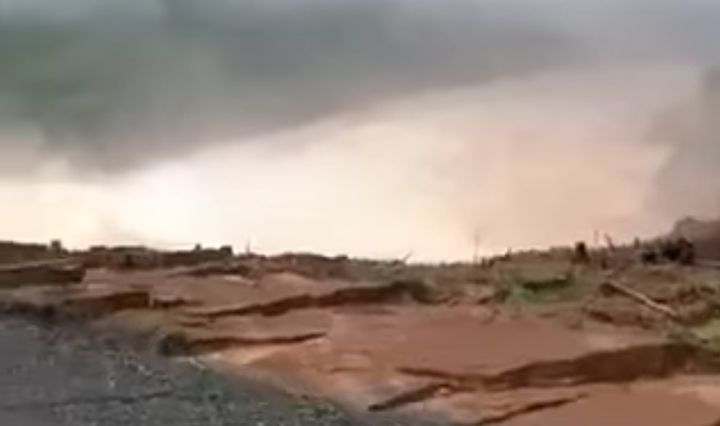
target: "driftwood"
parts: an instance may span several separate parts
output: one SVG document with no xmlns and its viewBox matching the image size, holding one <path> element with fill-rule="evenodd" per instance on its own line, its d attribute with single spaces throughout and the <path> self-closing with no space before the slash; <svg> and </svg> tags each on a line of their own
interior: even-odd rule
<svg viewBox="0 0 720 426">
<path fill-rule="evenodd" d="M 681 320 L 679 314 L 669 306 L 656 302 L 647 296 L 623 285 L 612 281 L 607 281 L 603 283 L 603 287 L 630 298 L 659 313 L 675 321 L 680 322 Z"/>
</svg>

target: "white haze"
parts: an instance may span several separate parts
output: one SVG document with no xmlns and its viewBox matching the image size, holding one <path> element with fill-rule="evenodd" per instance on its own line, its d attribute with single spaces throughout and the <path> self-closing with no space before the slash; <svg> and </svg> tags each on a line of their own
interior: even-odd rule
<svg viewBox="0 0 720 426">
<path fill-rule="evenodd" d="M 138 243 L 168 247 L 188 247 L 195 243 L 246 245 L 263 252 L 298 250 L 393 258 L 412 252 L 415 260 L 470 259 L 475 239 L 484 253 L 589 240 L 597 231 L 621 240 L 665 231 L 672 218 L 650 207 L 656 178 L 672 156 L 673 147 L 646 140 L 648 128 L 660 111 L 691 98 L 699 83 L 701 70 L 673 62 L 607 67 L 589 67 L 550 71 L 523 78 L 498 80 L 493 83 L 431 91 L 377 103 L 365 109 L 329 115 L 314 122 L 251 137 L 243 141 L 218 141 L 209 148 L 123 173 L 77 180 L 77 170 L 60 159 L 49 160 L 35 150 L 33 129 L 12 131 L 25 136 L 12 157 L 42 165 L 29 177 L 0 182 L 0 203 L 3 207 L 0 234 L 6 239 L 45 240 L 58 237 L 73 247 L 101 243 Z"/>
</svg>

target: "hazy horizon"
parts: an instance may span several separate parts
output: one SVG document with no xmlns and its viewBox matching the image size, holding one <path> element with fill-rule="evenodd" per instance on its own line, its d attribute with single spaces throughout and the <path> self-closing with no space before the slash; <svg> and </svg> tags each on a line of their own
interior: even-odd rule
<svg viewBox="0 0 720 426">
<path fill-rule="evenodd" d="M 484 253 L 590 240 L 598 231 L 622 240 L 664 233 L 681 216 L 720 217 L 720 67 L 720 5 L 713 1 L 589 0 L 262 0 L 134 0 L 122 2 L 107 0 L 0 0 L 0 141 L 0 202 L 5 208 L 0 239 L 47 241 L 58 237 L 71 246 L 136 242 L 161 247 L 230 244 L 270 252 L 304 250 L 357 256 L 399 258 L 409 252 L 424 260 L 469 260 L 476 240 Z"/>
</svg>

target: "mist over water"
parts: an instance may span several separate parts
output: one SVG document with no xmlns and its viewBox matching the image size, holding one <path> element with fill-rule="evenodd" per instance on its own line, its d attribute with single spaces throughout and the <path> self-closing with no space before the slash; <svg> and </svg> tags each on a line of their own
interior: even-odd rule
<svg viewBox="0 0 720 426">
<path fill-rule="evenodd" d="M 624 240 L 665 231 L 673 220 L 686 214 L 720 216 L 720 131 L 714 118 L 720 116 L 720 95 L 716 75 L 720 10 L 713 2 L 698 0 L 682 3 L 659 1 L 600 2 L 595 0 L 449 1 L 276 0 L 263 2 L 233 0 L 116 2 L 97 0 L 74 0 L 61 8 L 51 1 L 0 1 L 0 54 L 12 60 L 0 63 L 0 200 L 5 210 L 0 232 L 1 237 L 28 240 L 63 238 L 68 244 L 139 243 L 169 247 L 229 243 L 264 251 L 307 250 L 363 256 L 400 257 L 412 251 L 415 259 L 470 259 L 477 239 L 483 252 L 571 243 L 600 231 Z"/>
</svg>

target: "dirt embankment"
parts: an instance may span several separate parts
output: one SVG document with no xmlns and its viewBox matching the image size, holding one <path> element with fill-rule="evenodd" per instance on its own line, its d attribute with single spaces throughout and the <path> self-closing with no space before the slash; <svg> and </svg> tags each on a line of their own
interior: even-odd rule
<svg viewBox="0 0 720 426">
<path fill-rule="evenodd" d="M 79 264 L 72 260 L 64 260 L 56 260 L 29 262 L 16 264 L 0 265 L 0 288 L 19 288 L 33 286 L 60 285 L 66 285 L 83 282 L 85 274 L 85 269 Z"/>
</svg>

